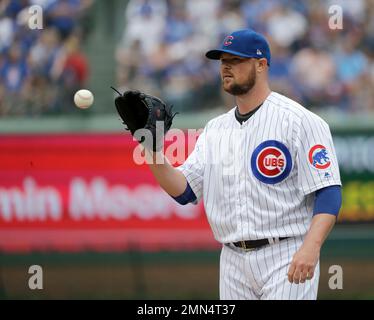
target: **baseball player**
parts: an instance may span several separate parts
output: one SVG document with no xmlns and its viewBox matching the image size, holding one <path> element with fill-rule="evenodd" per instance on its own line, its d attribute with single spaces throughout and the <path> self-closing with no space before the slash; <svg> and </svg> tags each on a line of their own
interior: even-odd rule
<svg viewBox="0 0 374 320">
<path fill-rule="evenodd" d="M 341 206 L 341 184 L 337 160 L 329 127 L 323 120 L 296 102 L 271 90 L 268 83 L 268 72 L 271 65 L 271 55 L 268 43 L 264 37 L 250 29 L 235 31 L 224 39 L 220 48 L 207 52 L 206 57 L 220 61 L 220 70 L 223 89 L 236 98 L 236 106 L 228 112 L 210 121 L 198 139 L 194 150 L 182 166 L 174 168 L 167 162 L 159 164 L 148 164 L 163 189 L 181 204 L 196 203 L 203 197 L 207 217 L 215 237 L 223 245 L 220 260 L 220 299 L 316 299 L 319 279 L 319 256 L 322 245 L 334 225 Z M 164 156 L 159 152 L 146 152 L 155 159 Z"/>
</svg>

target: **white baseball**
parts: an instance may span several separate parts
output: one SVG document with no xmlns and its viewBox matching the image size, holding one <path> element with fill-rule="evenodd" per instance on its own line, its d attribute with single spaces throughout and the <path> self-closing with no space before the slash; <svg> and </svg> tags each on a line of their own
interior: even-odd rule
<svg viewBox="0 0 374 320">
<path fill-rule="evenodd" d="M 82 109 L 86 109 L 88 108 L 92 105 L 94 101 L 94 97 L 92 93 L 88 90 L 83 89 L 78 91 L 77 91 L 74 97 L 74 102 L 77 107 Z"/>
</svg>

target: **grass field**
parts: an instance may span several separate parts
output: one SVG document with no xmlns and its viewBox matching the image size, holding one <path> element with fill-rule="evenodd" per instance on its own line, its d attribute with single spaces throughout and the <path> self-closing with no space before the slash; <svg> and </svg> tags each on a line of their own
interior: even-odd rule
<svg viewBox="0 0 374 320">
<path fill-rule="evenodd" d="M 218 299 L 218 273 L 219 251 L 212 251 L 200 252 L 167 252 L 147 253 L 135 252 L 113 253 L 99 253 L 89 252 L 72 254 L 62 253 L 37 253 L 26 255 L 2 255 L 0 259 L 1 263 L 1 281 L 0 294 L 2 299 Z M 321 272 L 319 292 L 319 299 L 374 299 L 374 273 L 373 226 L 337 226 L 326 243 L 321 254 Z M 34 264 L 43 266 L 44 278 L 44 290 L 31 291 L 28 287 L 28 267 Z M 328 270 L 331 265 L 340 265 L 343 269 L 343 290 L 331 290 L 328 286 L 329 275 Z"/>
</svg>

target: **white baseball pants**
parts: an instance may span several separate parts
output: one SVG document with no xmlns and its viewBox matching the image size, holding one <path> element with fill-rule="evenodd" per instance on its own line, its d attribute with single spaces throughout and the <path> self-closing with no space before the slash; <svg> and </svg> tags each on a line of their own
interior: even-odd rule
<svg viewBox="0 0 374 320">
<path fill-rule="evenodd" d="M 307 281 L 303 284 L 291 284 L 288 280 L 287 275 L 293 256 L 303 243 L 303 237 L 295 237 L 283 240 L 277 243 L 268 245 L 252 251 L 246 251 L 231 244 L 223 246 L 220 259 L 220 299 L 225 300 L 313 300 L 317 299 L 317 295 L 319 278 L 319 263 L 317 264 L 313 278 Z"/>
</svg>

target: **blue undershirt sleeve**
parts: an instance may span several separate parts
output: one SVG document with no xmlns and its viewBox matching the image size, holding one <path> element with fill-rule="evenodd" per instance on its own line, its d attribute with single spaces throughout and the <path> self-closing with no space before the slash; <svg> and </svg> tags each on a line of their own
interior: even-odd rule
<svg viewBox="0 0 374 320">
<path fill-rule="evenodd" d="M 339 213 L 341 207 L 342 201 L 341 186 L 336 185 L 332 186 L 326 187 L 316 191 L 315 196 L 313 215 L 324 213 L 335 215 L 337 217 Z"/>
</svg>

